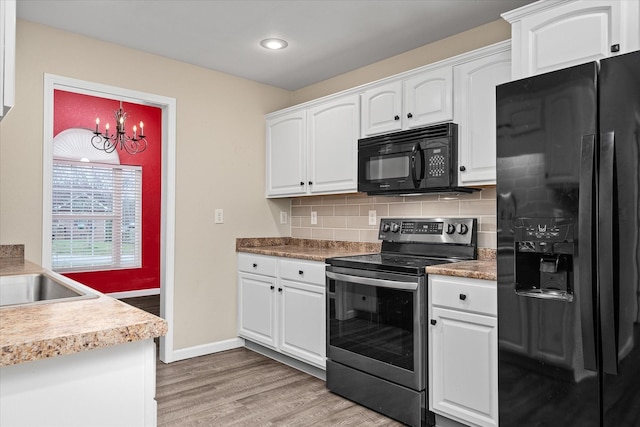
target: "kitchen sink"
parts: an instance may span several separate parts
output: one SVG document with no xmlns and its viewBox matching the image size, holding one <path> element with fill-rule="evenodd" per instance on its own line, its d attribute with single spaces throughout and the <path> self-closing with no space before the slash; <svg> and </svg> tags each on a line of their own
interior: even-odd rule
<svg viewBox="0 0 640 427">
<path fill-rule="evenodd" d="M 33 274 L 0 276 L 0 307 L 11 306 L 41 304 L 55 302 L 72 301 L 93 298 L 97 298 L 98 295 L 90 292 L 79 287 L 74 287 L 72 283 L 68 283 L 63 279 L 56 278 L 46 273 Z"/>
</svg>

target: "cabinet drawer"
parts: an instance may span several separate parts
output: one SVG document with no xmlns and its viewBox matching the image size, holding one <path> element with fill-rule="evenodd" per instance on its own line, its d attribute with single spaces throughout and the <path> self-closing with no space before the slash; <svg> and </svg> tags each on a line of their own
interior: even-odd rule
<svg viewBox="0 0 640 427">
<path fill-rule="evenodd" d="M 238 253 L 238 269 L 241 271 L 270 276 L 275 277 L 276 275 L 276 268 L 277 260 L 274 258 L 265 256 L 241 253 Z"/>
<path fill-rule="evenodd" d="M 431 296 L 431 305 L 459 310 L 480 313 L 493 316 L 497 316 L 497 287 L 495 281 L 472 279 L 449 278 L 440 276 L 430 276 Z"/>
<path fill-rule="evenodd" d="M 280 277 L 285 279 L 310 283 L 324 286 L 325 282 L 325 264 L 318 262 L 309 262 L 290 260 L 280 260 Z"/>
</svg>

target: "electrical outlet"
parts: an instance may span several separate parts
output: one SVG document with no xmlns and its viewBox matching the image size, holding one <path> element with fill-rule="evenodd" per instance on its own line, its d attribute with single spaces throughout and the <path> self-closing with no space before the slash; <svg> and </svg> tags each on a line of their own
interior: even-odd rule
<svg viewBox="0 0 640 427">
<path fill-rule="evenodd" d="M 376 214 L 377 214 L 376 210 L 369 210 L 368 223 L 368 225 L 376 225 L 377 223 L 377 219 Z"/>
<path fill-rule="evenodd" d="M 280 214 L 280 224 L 287 224 L 288 220 L 288 215 L 286 211 L 281 211 Z"/>
<path fill-rule="evenodd" d="M 312 225 L 316 225 L 317 223 L 317 213 L 316 211 L 312 211 L 311 214 L 311 223 Z"/>
<path fill-rule="evenodd" d="M 217 224 L 221 224 L 224 222 L 224 218 L 223 209 L 216 209 L 215 212 L 215 218 L 214 222 Z"/>
</svg>

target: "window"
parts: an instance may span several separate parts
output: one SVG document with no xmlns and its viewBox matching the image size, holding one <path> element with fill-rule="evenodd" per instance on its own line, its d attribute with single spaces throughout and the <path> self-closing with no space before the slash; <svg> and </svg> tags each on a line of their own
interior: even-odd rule
<svg viewBox="0 0 640 427">
<path fill-rule="evenodd" d="M 57 272 L 106 270 L 141 267 L 141 231 L 142 167 L 136 166 L 114 165 L 76 162 L 63 160 L 54 160 L 53 168 L 52 227 L 52 268 Z"/>
</svg>

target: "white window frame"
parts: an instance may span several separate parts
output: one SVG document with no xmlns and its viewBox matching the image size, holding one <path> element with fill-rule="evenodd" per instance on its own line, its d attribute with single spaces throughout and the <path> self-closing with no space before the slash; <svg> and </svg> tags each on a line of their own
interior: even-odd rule
<svg viewBox="0 0 640 427">
<path fill-rule="evenodd" d="M 138 166 L 104 164 L 54 159 L 53 167 L 52 228 L 52 269 L 58 272 L 82 272 L 142 268 L 142 167 Z M 90 209 L 77 210 L 74 204 L 74 198 L 87 195 L 91 200 Z M 88 187 L 82 182 L 90 174 L 101 178 L 106 185 L 102 188 L 92 185 Z M 56 188 L 56 173 L 67 180 L 71 185 Z M 98 225 L 87 230 L 83 230 L 76 226 L 81 221 Z M 126 256 L 125 246 L 130 247 L 133 252 L 132 256 Z M 102 195 L 107 204 L 94 199 L 96 195 Z M 57 252 L 56 247 L 70 248 L 62 253 Z M 67 197 L 56 197 L 56 190 Z M 126 213 L 124 208 L 126 202 L 130 206 Z M 107 223 L 111 226 L 108 232 Z"/>
</svg>

